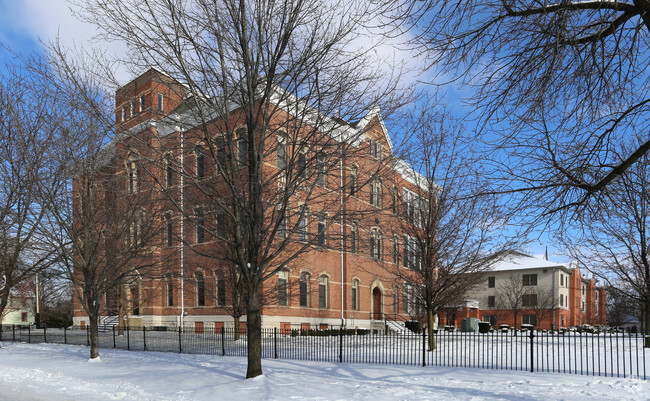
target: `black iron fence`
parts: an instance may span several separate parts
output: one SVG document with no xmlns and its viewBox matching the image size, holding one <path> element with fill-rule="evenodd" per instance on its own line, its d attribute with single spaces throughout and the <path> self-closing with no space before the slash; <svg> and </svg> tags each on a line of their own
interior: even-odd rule
<svg viewBox="0 0 650 401">
<path fill-rule="evenodd" d="M 431 342 L 426 333 L 419 334 L 410 332 L 374 334 L 366 330 L 338 329 L 292 329 L 263 329 L 262 334 L 262 357 L 268 359 L 285 359 L 353 363 L 434 366 L 533 371 L 602 376 L 627 377 L 647 379 L 646 360 L 650 355 L 650 349 L 644 347 L 644 336 L 640 334 L 610 333 L 565 333 L 518 331 L 483 333 L 438 331 Z M 115 348 L 131 350 L 204 354 L 227 356 L 247 356 L 246 331 L 237 332 L 231 328 L 203 328 L 199 330 L 178 328 L 153 330 L 148 328 L 119 330 L 115 329 L 99 333 L 99 348 Z M 5 341 L 19 341 L 33 343 L 56 343 L 89 345 L 90 337 L 87 329 L 35 329 L 29 326 L 4 326 L 1 339 Z"/>
</svg>

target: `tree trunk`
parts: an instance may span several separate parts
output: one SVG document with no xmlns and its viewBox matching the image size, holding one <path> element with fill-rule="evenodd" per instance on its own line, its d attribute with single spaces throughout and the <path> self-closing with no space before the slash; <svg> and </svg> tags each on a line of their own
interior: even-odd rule
<svg viewBox="0 0 650 401">
<path fill-rule="evenodd" d="M 96 314 L 89 315 L 90 328 L 89 326 L 90 334 L 90 359 L 94 359 L 99 357 L 98 338 L 98 317 Z"/>
<path fill-rule="evenodd" d="M 647 297 L 643 306 L 644 311 L 643 312 L 643 325 L 645 326 L 643 332 L 645 335 L 644 344 L 642 345 L 646 348 L 650 348 L 650 297 Z"/>
<path fill-rule="evenodd" d="M 516 327 L 517 323 L 517 312 L 515 312 L 514 315 L 514 322 L 513 326 L 514 334 L 515 338 L 517 335 L 517 331 Z"/>
<path fill-rule="evenodd" d="M 248 289 L 247 300 L 247 334 L 248 364 L 246 378 L 253 378 L 263 374 L 261 360 L 261 320 L 259 300 L 258 290 L 251 284 Z"/>
<path fill-rule="evenodd" d="M 118 335 L 123 337 L 124 333 L 125 325 L 126 319 L 125 321 L 126 312 L 125 310 L 126 308 L 123 291 L 122 292 L 122 287 L 120 284 L 118 291 Z"/>
<path fill-rule="evenodd" d="M 235 316 L 233 317 L 234 323 L 234 341 L 236 341 L 240 339 L 240 318 L 239 316 Z"/>
<path fill-rule="evenodd" d="M 428 340 L 429 351 L 434 351 L 437 347 L 434 335 L 434 314 L 432 309 L 428 307 L 427 316 L 427 327 L 429 339 Z"/>
</svg>

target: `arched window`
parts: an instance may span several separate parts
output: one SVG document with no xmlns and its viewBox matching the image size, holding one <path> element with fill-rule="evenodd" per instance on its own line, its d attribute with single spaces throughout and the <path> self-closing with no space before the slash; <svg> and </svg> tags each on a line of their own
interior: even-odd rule
<svg viewBox="0 0 650 401">
<path fill-rule="evenodd" d="M 173 245 L 173 226 L 172 213 L 171 211 L 167 211 L 164 215 L 165 233 L 165 246 L 170 247 Z"/>
<path fill-rule="evenodd" d="M 371 205 L 378 207 L 382 207 L 381 197 L 382 199 L 381 193 L 381 189 L 382 185 L 380 180 L 378 179 L 374 179 L 370 184 L 370 201 Z"/>
<path fill-rule="evenodd" d="M 196 305 L 199 306 L 205 306 L 205 278 L 203 273 L 198 271 L 195 275 L 196 283 Z"/>
<path fill-rule="evenodd" d="M 277 157 L 276 161 L 278 169 L 285 169 L 287 165 L 287 143 L 288 141 L 286 135 L 277 135 L 276 152 L 276 157 Z"/>
<path fill-rule="evenodd" d="M 324 214 L 323 213 L 319 213 L 318 217 L 317 236 L 317 245 L 323 247 L 326 245 L 326 218 Z"/>
<path fill-rule="evenodd" d="M 319 308 L 322 309 L 327 309 L 328 305 L 328 277 L 323 275 L 322 274 L 319 278 Z"/>
<path fill-rule="evenodd" d="M 382 248 L 382 235 L 381 231 L 377 228 L 372 228 L 370 235 L 370 256 L 375 259 L 382 260 L 383 251 Z"/>
<path fill-rule="evenodd" d="M 278 272 L 278 277 L 277 288 L 278 292 L 277 297 L 277 302 L 279 306 L 288 306 L 288 272 L 285 270 L 281 270 L 283 271 Z"/>
<path fill-rule="evenodd" d="M 356 167 L 352 167 L 350 171 L 350 184 L 349 182 L 350 188 L 350 194 L 351 196 L 355 196 L 357 191 L 357 173 L 358 171 Z"/>
<path fill-rule="evenodd" d="M 195 149 L 195 171 L 197 179 L 203 179 L 205 176 L 205 152 L 203 148 L 198 145 Z"/>
<path fill-rule="evenodd" d="M 174 306 L 174 291 L 173 282 L 171 274 L 167 274 L 166 277 L 166 303 L 168 307 Z"/>
<path fill-rule="evenodd" d="M 216 274 L 216 303 L 217 306 L 225 306 L 226 302 L 226 285 L 223 272 L 219 270 Z"/>
<path fill-rule="evenodd" d="M 309 285 L 310 277 L 309 273 L 304 272 L 300 274 L 299 291 L 299 305 L 302 307 L 309 307 Z"/>
<path fill-rule="evenodd" d="M 237 160 L 240 165 L 247 165 L 248 161 L 248 140 L 246 130 L 242 129 L 237 130 L 237 150 L 238 156 Z"/>
<path fill-rule="evenodd" d="M 359 252 L 358 251 L 358 224 L 354 221 L 350 229 L 350 252 L 355 253 Z"/>
<path fill-rule="evenodd" d="M 137 157 L 132 154 L 127 161 L 126 167 L 127 171 L 128 181 L 127 183 L 128 187 L 128 193 L 133 194 L 139 192 L 140 189 L 141 171 L 140 163 Z"/>
<path fill-rule="evenodd" d="M 356 311 L 359 310 L 359 291 L 360 283 L 358 279 L 354 279 L 352 282 L 351 291 L 351 308 Z"/>
<path fill-rule="evenodd" d="M 165 178 L 165 187 L 168 188 L 174 185 L 174 171 L 173 160 L 172 155 L 168 153 L 169 154 L 165 154 L 164 158 Z"/>
<path fill-rule="evenodd" d="M 194 209 L 195 221 L 195 239 L 197 244 L 205 242 L 205 218 L 203 208 L 199 206 Z"/>
</svg>

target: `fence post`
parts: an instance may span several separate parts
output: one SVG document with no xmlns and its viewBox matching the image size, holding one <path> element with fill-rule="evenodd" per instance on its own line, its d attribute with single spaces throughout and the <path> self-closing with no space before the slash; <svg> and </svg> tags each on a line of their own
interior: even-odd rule
<svg viewBox="0 0 650 401">
<path fill-rule="evenodd" d="M 339 362 L 342 363 L 343 361 L 343 343 L 342 345 L 343 337 L 343 326 L 341 326 L 339 330 Z"/>
<path fill-rule="evenodd" d="M 222 352 L 222 356 L 225 356 L 225 327 L 221 327 L 221 340 Z"/>
<path fill-rule="evenodd" d="M 90 327 L 88 326 L 86 327 L 87 341 L 87 346 L 90 346 L 89 331 Z"/>
<path fill-rule="evenodd" d="M 130 324 L 126 326 L 127 332 L 127 350 L 130 350 Z"/>
<path fill-rule="evenodd" d="M 47 328 L 45 327 L 43 328 L 44 336 L 44 342 L 47 343 Z"/>
<path fill-rule="evenodd" d="M 422 366 L 425 367 L 426 365 L 426 330 L 422 330 Z"/>
<path fill-rule="evenodd" d="M 181 334 L 182 328 L 183 327 L 179 326 L 178 331 L 179 349 L 179 353 L 182 353 L 182 345 Z"/>
<path fill-rule="evenodd" d="M 274 355 L 275 359 L 278 359 L 277 342 L 277 327 L 274 327 Z"/>
<path fill-rule="evenodd" d="M 534 360 L 534 351 L 533 347 L 534 341 L 533 342 L 534 336 L 534 332 L 531 327 L 530 332 L 530 354 L 531 372 L 534 372 L 534 364 L 533 366 Z"/>
<path fill-rule="evenodd" d="M 64 344 L 67 344 L 67 327 L 64 327 Z"/>
<path fill-rule="evenodd" d="M 15 325 L 12 325 L 12 341 L 16 342 L 14 341 L 16 341 L 15 332 Z"/>
<path fill-rule="evenodd" d="M 31 328 L 28 324 L 27 329 L 28 327 L 28 343 L 31 343 Z"/>
<path fill-rule="evenodd" d="M 113 340 L 114 346 L 113 348 L 116 348 L 116 339 L 115 330 L 115 326 L 112 327 Z"/>
<path fill-rule="evenodd" d="M 146 351 L 147 351 L 146 338 L 146 328 L 143 324 L 143 350 Z"/>
</svg>

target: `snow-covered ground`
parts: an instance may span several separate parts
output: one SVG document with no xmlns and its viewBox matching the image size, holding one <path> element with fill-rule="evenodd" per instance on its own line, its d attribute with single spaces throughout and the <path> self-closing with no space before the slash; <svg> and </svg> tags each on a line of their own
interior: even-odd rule
<svg viewBox="0 0 650 401">
<path fill-rule="evenodd" d="M 88 347 L 71 345 L 14 343 L 4 342 L 0 351 L 0 399 L 4 401 L 61 400 L 329 400 L 504 400 L 574 400 L 578 399 L 601 400 L 650 400 L 650 381 L 550 373 L 532 373 L 517 371 L 430 367 L 415 367 L 274 360 L 263 360 L 264 376 L 249 380 L 245 380 L 246 358 L 166 353 L 136 352 L 108 349 L 101 349 L 101 362 L 88 362 Z"/>
</svg>

